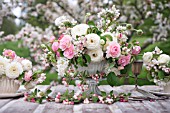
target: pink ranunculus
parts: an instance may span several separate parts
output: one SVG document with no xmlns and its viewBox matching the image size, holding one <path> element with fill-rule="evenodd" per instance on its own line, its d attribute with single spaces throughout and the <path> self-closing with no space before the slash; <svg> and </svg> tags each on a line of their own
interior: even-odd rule
<svg viewBox="0 0 170 113">
<path fill-rule="evenodd" d="M 141 51 L 141 47 L 139 46 L 135 46 L 134 48 L 133 46 L 132 53 L 134 55 L 138 55 L 140 52 Z"/>
<path fill-rule="evenodd" d="M 121 56 L 118 61 L 118 64 L 124 67 L 125 66 L 129 64 L 130 63 L 131 55 L 130 54 L 126 56 Z"/>
<path fill-rule="evenodd" d="M 115 58 L 119 57 L 121 52 L 120 45 L 116 42 L 110 42 L 109 46 L 107 47 L 106 56 L 108 59 L 110 57 Z"/>
<path fill-rule="evenodd" d="M 59 48 L 63 51 L 68 48 L 70 48 L 71 44 L 71 40 L 72 38 L 68 35 L 64 35 L 61 39 L 60 41 Z"/>
<path fill-rule="evenodd" d="M 55 40 L 55 36 L 51 36 L 50 39 L 50 43 L 53 43 Z"/>
<path fill-rule="evenodd" d="M 57 51 L 59 47 L 59 43 L 58 42 L 54 42 L 52 45 L 52 49 L 55 53 Z"/>
<path fill-rule="evenodd" d="M 72 59 L 74 56 L 74 46 L 72 45 L 64 51 L 64 56 L 69 59 Z"/>
<path fill-rule="evenodd" d="M 3 55 L 6 57 L 10 57 L 8 58 L 14 59 L 16 57 L 16 53 L 14 51 L 10 50 L 4 50 Z"/>
<path fill-rule="evenodd" d="M 32 74 L 33 76 L 32 71 L 27 71 L 29 72 L 25 72 L 24 79 L 24 80 L 28 82 L 32 79 Z"/>
</svg>

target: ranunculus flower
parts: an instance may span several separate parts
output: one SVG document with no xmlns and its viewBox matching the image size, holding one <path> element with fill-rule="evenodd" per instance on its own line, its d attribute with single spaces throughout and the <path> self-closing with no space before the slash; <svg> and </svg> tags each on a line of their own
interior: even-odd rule
<svg viewBox="0 0 170 113">
<path fill-rule="evenodd" d="M 24 79 L 24 80 L 28 82 L 29 81 L 32 79 L 32 74 L 33 76 L 32 71 L 27 71 L 29 72 L 25 72 Z"/>
<path fill-rule="evenodd" d="M 57 51 L 59 47 L 59 43 L 58 42 L 54 42 L 52 45 L 52 49 L 55 53 Z"/>
<path fill-rule="evenodd" d="M 16 62 L 11 62 L 13 63 L 10 63 L 6 66 L 5 73 L 7 77 L 15 79 L 15 78 L 19 77 L 20 73 L 21 75 L 23 71 L 22 65 L 20 63 Z"/>
<path fill-rule="evenodd" d="M 151 63 L 151 61 L 153 57 L 153 56 L 152 52 L 146 52 L 145 54 L 144 52 L 143 59 L 144 64 L 148 64 L 150 61 Z"/>
<path fill-rule="evenodd" d="M 130 54 L 126 56 L 121 56 L 118 61 L 118 64 L 124 67 L 125 66 L 129 64 L 130 63 L 131 55 Z"/>
<path fill-rule="evenodd" d="M 139 46 L 135 46 L 134 48 L 133 46 L 132 53 L 134 55 L 138 55 L 140 52 L 141 51 L 141 47 Z"/>
<path fill-rule="evenodd" d="M 96 34 L 93 33 L 89 34 L 85 36 L 87 40 L 86 43 L 86 45 L 87 49 L 91 50 L 96 49 L 100 47 L 100 37 Z"/>
<path fill-rule="evenodd" d="M 170 60 L 170 56 L 165 54 L 161 54 L 158 58 L 159 65 L 160 64 L 168 64 Z"/>
<path fill-rule="evenodd" d="M 110 57 L 115 58 L 119 57 L 121 52 L 120 45 L 118 43 L 114 42 L 110 42 L 108 48 L 107 46 L 106 57 L 109 58 Z"/>
<path fill-rule="evenodd" d="M 16 57 L 16 53 L 14 51 L 10 50 L 4 50 L 3 55 L 12 59 L 14 59 Z"/>
<path fill-rule="evenodd" d="M 22 66 L 23 64 L 23 69 L 27 71 L 31 70 L 32 68 L 32 62 L 26 59 L 25 59 L 21 61 Z"/>
<path fill-rule="evenodd" d="M 72 44 L 69 48 L 65 49 L 64 54 L 65 57 L 69 59 L 72 59 L 74 56 L 74 46 Z"/>
<path fill-rule="evenodd" d="M 103 52 L 101 48 L 97 49 L 87 51 L 87 54 L 91 57 L 91 61 L 94 62 L 99 62 L 103 60 L 104 59 L 103 54 Z"/>
<path fill-rule="evenodd" d="M 68 35 L 64 35 L 61 39 L 59 43 L 60 43 L 59 46 L 59 48 L 63 51 L 71 46 L 71 39 L 73 38 Z"/>
<path fill-rule="evenodd" d="M 88 34 L 87 33 L 87 29 L 90 27 L 86 24 L 79 24 L 75 26 L 71 29 L 71 34 L 75 39 L 76 36 L 80 36 Z"/>
</svg>

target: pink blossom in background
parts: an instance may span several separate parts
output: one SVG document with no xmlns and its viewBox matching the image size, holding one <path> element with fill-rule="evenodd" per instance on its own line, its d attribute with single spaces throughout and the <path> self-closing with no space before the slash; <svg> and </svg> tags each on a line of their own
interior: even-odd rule
<svg viewBox="0 0 170 113">
<path fill-rule="evenodd" d="M 52 49 L 55 53 L 57 51 L 59 47 L 59 43 L 58 42 L 54 42 L 52 45 Z"/>
<path fill-rule="evenodd" d="M 71 40 L 72 38 L 68 35 L 64 35 L 60 41 L 60 43 L 59 48 L 63 51 L 71 46 Z"/>
<path fill-rule="evenodd" d="M 3 55 L 6 57 L 10 57 L 8 58 L 14 59 L 16 57 L 16 53 L 14 51 L 10 50 L 4 50 Z"/>
<path fill-rule="evenodd" d="M 25 81 L 29 82 L 32 78 L 32 71 L 27 71 L 29 72 L 25 72 L 24 79 Z"/>
<path fill-rule="evenodd" d="M 50 39 L 50 43 L 53 43 L 55 40 L 55 36 L 51 36 Z"/>
<path fill-rule="evenodd" d="M 118 61 L 118 64 L 124 67 L 125 66 L 129 64 L 130 63 L 131 55 L 130 54 L 126 56 L 121 56 Z"/>
<path fill-rule="evenodd" d="M 141 47 L 139 46 L 135 46 L 132 50 L 132 54 L 134 55 L 138 55 L 140 53 L 141 49 Z"/>
<path fill-rule="evenodd" d="M 69 48 L 65 49 L 64 54 L 65 57 L 69 59 L 72 59 L 74 56 L 74 46 L 72 44 Z"/>
<path fill-rule="evenodd" d="M 120 46 L 117 42 L 111 42 L 107 48 L 106 55 L 107 58 L 112 57 L 112 58 L 116 58 L 120 56 L 121 51 Z"/>
</svg>

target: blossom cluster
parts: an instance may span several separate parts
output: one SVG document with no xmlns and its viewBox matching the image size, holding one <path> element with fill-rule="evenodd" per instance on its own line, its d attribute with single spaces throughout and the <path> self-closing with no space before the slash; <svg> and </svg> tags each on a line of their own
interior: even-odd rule
<svg viewBox="0 0 170 113">
<path fill-rule="evenodd" d="M 0 77 L 6 76 L 7 77 L 11 79 L 13 79 L 17 82 L 20 83 L 24 83 L 24 85 L 33 85 L 33 82 L 36 86 L 36 84 L 41 83 L 46 79 L 46 78 L 45 74 L 40 71 L 39 72 L 37 71 L 38 72 L 33 72 L 32 67 L 32 62 L 30 60 L 22 58 L 16 55 L 16 53 L 14 51 L 6 49 L 7 50 L 4 50 L 2 57 L 0 54 Z"/>
<path fill-rule="evenodd" d="M 45 61 L 44 57 L 46 56 L 42 57 L 43 52 L 40 46 L 43 43 L 47 41 L 52 37 L 54 36 L 53 31 L 52 31 L 50 26 L 44 30 L 38 27 L 35 27 L 30 24 L 26 24 L 16 35 L 12 35 L 12 34 L 5 36 L 1 38 L 0 39 L 0 43 L 5 43 L 9 41 L 15 42 L 16 41 L 20 41 L 20 44 L 19 42 L 18 47 L 25 47 L 29 48 L 31 60 L 32 58 L 36 64 L 36 65 L 33 66 L 34 70 L 38 70 L 39 69 L 43 70 L 47 68 L 50 65 Z"/>
<path fill-rule="evenodd" d="M 62 103 L 66 105 L 72 105 L 81 103 L 88 104 L 93 102 L 94 103 L 109 104 L 113 104 L 113 103 L 118 101 L 121 102 L 128 102 L 128 97 L 132 94 L 119 93 L 121 94 L 115 95 L 112 90 L 109 94 L 106 94 L 106 92 L 102 92 L 102 95 L 90 94 L 87 95 L 86 92 L 81 93 L 83 94 L 76 92 L 75 94 L 74 90 L 70 92 L 67 90 L 63 93 L 58 92 L 54 98 L 47 95 L 51 93 L 50 89 L 49 91 L 43 92 L 37 89 L 35 89 L 31 94 L 25 93 L 24 96 L 24 100 L 26 101 L 33 102 L 33 103 L 37 102 L 41 104 L 44 100 L 49 101 L 53 101 L 57 103 Z"/>
<path fill-rule="evenodd" d="M 151 81 L 153 81 L 159 85 L 166 85 L 166 83 L 168 83 L 170 79 L 170 56 L 166 54 L 161 53 L 164 52 L 157 47 L 155 47 L 155 50 L 151 52 L 148 52 L 144 53 L 143 58 L 144 66 L 149 73 L 148 75 Z"/>
</svg>

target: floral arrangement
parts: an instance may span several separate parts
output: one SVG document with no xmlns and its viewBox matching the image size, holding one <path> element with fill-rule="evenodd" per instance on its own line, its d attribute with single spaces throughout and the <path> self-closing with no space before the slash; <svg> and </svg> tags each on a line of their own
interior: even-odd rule
<svg viewBox="0 0 170 113">
<path fill-rule="evenodd" d="M 143 63 L 144 63 L 143 65 L 145 68 L 144 67 L 146 74 L 147 72 L 147 76 L 150 81 L 154 82 L 159 85 L 162 86 L 166 86 L 164 85 L 169 84 L 170 78 L 170 56 L 162 53 L 163 51 L 161 50 L 157 47 L 155 47 L 155 50 L 151 52 L 148 52 L 144 53 L 143 58 Z"/>
<path fill-rule="evenodd" d="M 6 49 L 7 50 L 4 50 L 2 57 L 0 54 L 0 78 L 3 77 L 7 77 L 7 78 L 15 80 L 16 83 L 20 84 L 24 84 L 25 86 L 29 84 L 33 85 L 33 84 L 35 85 L 39 83 L 42 83 L 46 78 L 45 74 L 40 71 L 33 72 L 32 67 L 32 62 L 27 59 L 25 59 L 16 55 L 16 53 L 14 51 Z"/>
<path fill-rule="evenodd" d="M 131 71 L 130 65 L 135 59 L 135 57 L 139 54 L 141 49 L 138 41 L 133 41 L 132 43 L 128 43 L 127 40 L 128 39 L 126 35 L 131 31 L 129 30 L 136 31 L 139 36 L 143 33 L 142 30 L 133 29 L 131 24 L 119 24 L 116 20 L 120 14 L 118 10 L 113 5 L 112 9 L 106 9 L 101 11 L 98 15 L 98 21 L 96 23 L 92 21 L 88 21 L 87 24 L 83 23 L 81 24 L 77 24 L 73 23 L 67 19 L 60 21 L 56 21 L 62 19 L 56 19 L 55 23 L 60 22 L 56 25 L 60 25 L 59 28 L 64 28 L 66 29 L 64 33 L 62 33 L 58 39 L 52 38 L 50 39 L 50 43 L 46 44 L 42 44 L 42 47 L 46 53 L 46 58 L 56 69 L 58 73 L 58 76 L 62 77 L 63 82 L 67 85 L 73 78 L 78 78 L 83 81 L 80 84 L 84 83 L 82 77 L 89 77 L 96 78 L 91 76 L 93 76 L 96 74 L 100 78 L 107 76 L 108 83 L 113 86 L 113 81 L 117 81 L 115 79 L 116 75 L 119 75 L 125 73 L 131 74 L 130 69 Z M 91 74 L 85 72 L 79 71 L 79 67 L 87 67 L 91 64 L 100 64 L 101 62 L 105 64 L 104 69 L 100 70 L 96 70 L 95 74 Z M 87 15 L 87 17 L 89 16 L 91 15 Z"/>
<path fill-rule="evenodd" d="M 81 103 L 88 104 L 93 102 L 94 103 L 109 104 L 113 104 L 113 103 L 118 101 L 121 102 L 128 102 L 128 98 L 131 94 L 130 93 L 126 94 L 125 93 L 121 93 L 117 95 L 114 94 L 113 91 L 110 91 L 110 93 L 102 92 L 102 95 L 90 94 L 87 95 L 86 92 L 81 93 L 83 94 L 77 93 L 75 93 L 74 90 L 71 92 L 70 93 L 67 89 L 62 95 L 59 91 L 57 94 L 55 97 L 56 98 L 53 98 L 47 95 L 51 93 L 51 90 L 47 90 L 46 92 L 43 92 L 37 89 L 35 89 L 31 94 L 27 93 L 24 94 L 24 100 L 27 101 L 35 103 L 36 102 L 41 104 L 44 100 L 49 101 L 55 101 L 57 103 L 62 103 L 68 105 L 72 105 Z"/>
</svg>

